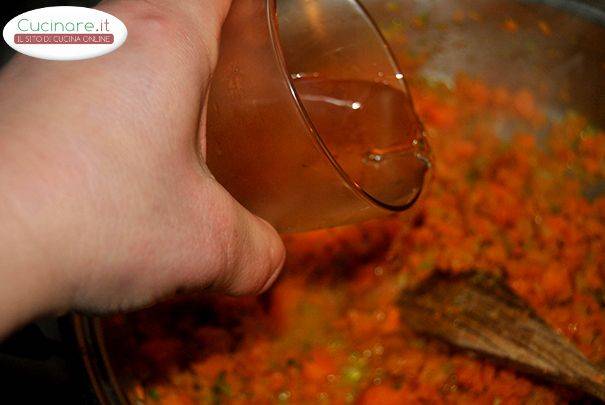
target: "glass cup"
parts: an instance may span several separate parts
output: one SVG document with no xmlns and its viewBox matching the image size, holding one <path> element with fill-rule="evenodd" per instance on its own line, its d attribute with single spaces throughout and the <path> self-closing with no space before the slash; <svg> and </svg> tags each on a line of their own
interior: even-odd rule
<svg viewBox="0 0 605 405">
<path fill-rule="evenodd" d="M 303 231 L 352 223 L 407 209 L 415 203 L 421 194 L 430 166 L 429 153 L 421 124 L 414 111 L 404 79 L 388 46 L 363 7 L 356 0 L 235 0 L 223 28 L 219 61 L 210 89 L 206 146 L 208 167 L 219 182 L 246 208 L 268 221 L 281 232 Z"/>
</svg>

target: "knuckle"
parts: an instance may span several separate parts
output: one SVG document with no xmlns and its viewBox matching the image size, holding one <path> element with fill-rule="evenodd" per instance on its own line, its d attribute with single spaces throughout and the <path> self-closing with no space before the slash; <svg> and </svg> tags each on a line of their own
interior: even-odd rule
<svg viewBox="0 0 605 405">
<path fill-rule="evenodd" d="M 212 199 L 212 204 L 206 212 L 213 213 L 209 220 L 212 235 L 211 249 L 214 263 L 213 267 L 217 270 L 211 287 L 236 295 L 252 294 L 262 292 L 275 273 L 277 265 L 284 256 L 283 248 L 275 243 L 266 235 L 259 235 L 264 229 L 257 227 L 249 213 L 241 208 L 238 202 L 221 188 L 211 192 L 216 195 Z M 209 187 L 205 190 L 212 190 L 213 187 Z"/>
<path fill-rule="evenodd" d="M 135 26 L 134 35 L 139 31 L 144 36 L 143 40 L 168 47 L 179 54 L 184 58 L 200 57 L 211 66 L 215 64 L 218 57 L 218 35 L 215 35 L 215 28 L 203 29 L 196 16 L 182 10 L 178 7 L 174 7 L 172 3 L 158 0 L 140 0 L 138 1 L 129 1 L 127 7 L 132 18 L 130 25 Z"/>
<path fill-rule="evenodd" d="M 183 26 L 174 16 L 172 12 L 164 7 L 151 1 L 139 1 L 135 2 L 131 2 L 133 17 L 133 22 L 135 26 L 144 29 L 144 33 L 146 37 L 150 36 L 154 40 L 173 40 L 175 35 L 183 35 Z"/>
<path fill-rule="evenodd" d="M 248 245 L 248 249 L 239 257 L 242 261 L 238 267 L 239 271 L 238 278 L 232 286 L 231 292 L 237 295 L 246 294 L 257 294 L 263 291 L 275 273 L 276 269 L 276 263 L 275 252 L 267 246 L 263 246 L 252 249 Z"/>
<path fill-rule="evenodd" d="M 240 258 L 242 250 L 242 242 L 241 227 L 237 212 L 233 203 L 227 198 L 223 197 L 214 202 L 215 206 L 208 211 L 212 212 L 211 223 L 211 246 L 212 254 L 215 258 L 215 263 L 214 267 L 219 270 L 216 283 L 226 287 L 232 280 L 235 271 L 240 265 Z"/>
<path fill-rule="evenodd" d="M 234 208 L 230 214 L 226 214 L 222 219 L 220 226 L 223 230 L 221 238 L 217 240 L 217 250 L 224 252 L 222 261 L 225 265 L 220 285 L 230 293 L 236 295 L 253 294 L 261 292 L 275 270 L 273 266 L 272 252 L 263 246 L 256 246 L 253 240 L 254 236 L 250 234 L 250 230 L 242 225 L 246 222 L 239 218 L 242 212 Z"/>
</svg>

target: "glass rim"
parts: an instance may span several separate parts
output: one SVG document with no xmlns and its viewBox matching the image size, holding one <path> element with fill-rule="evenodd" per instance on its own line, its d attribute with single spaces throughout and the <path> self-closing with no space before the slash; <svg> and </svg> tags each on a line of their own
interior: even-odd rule
<svg viewBox="0 0 605 405">
<path fill-rule="evenodd" d="M 426 184 L 426 177 L 414 196 L 407 202 L 403 204 L 390 204 L 375 197 L 349 175 L 345 169 L 340 165 L 322 138 L 320 133 L 316 128 L 294 86 L 286 62 L 278 29 L 277 0 L 266 0 L 266 7 L 267 19 L 269 27 L 269 33 L 273 49 L 278 61 L 280 72 L 287 85 L 295 105 L 314 141 L 331 165 L 338 173 L 348 187 L 359 197 L 373 205 L 390 211 L 399 212 L 407 210 L 413 206 L 421 196 Z M 392 68 L 397 82 L 413 107 L 413 102 L 402 72 L 390 47 L 384 36 L 367 10 L 358 0 L 348 0 L 358 11 L 370 28 L 377 36 Z M 421 131 L 425 131 L 414 108 L 413 112 Z"/>
</svg>

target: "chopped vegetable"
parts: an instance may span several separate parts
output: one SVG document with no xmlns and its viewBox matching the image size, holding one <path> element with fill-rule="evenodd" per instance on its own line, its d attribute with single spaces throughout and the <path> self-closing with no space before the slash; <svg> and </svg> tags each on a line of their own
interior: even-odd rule
<svg viewBox="0 0 605 405">
<path fill-rule="evenodd" d="M 605 197 L 598 185 L 605 182 L 605 133 L 575 112 L 547 123 L 538 99 L 527 89 L 492 88 L 470 77 L 459 76 L 453 88 L 414 84 L 415 101 L 430 137 L 436 163 L 431 189 L 412 217 L 394 217 L 345 228 L 319 231 L 285 238 L 289 254 L 284 275 L 270 292 L 259 298 L 231 298 L 205 294 L 118 318 L 106 328 L 113 360 L 124 381 L 135 381 L 128 391 L 133 401 L 172 403 L 312 403 L 398 404 L 403 403 L 560 403 L 573 399 L 573 394 L 530 379 L 509 369 L 498 368 L 487 361 L 444 350 L 443 344 L 413 334 L 400 317 L 395 301 L 402 288 L 412 288 L 438 269 L 457 273 L 476 268 L 505 275 L 509 285 L 558 331 L 568 337 L 593 362 L 605 362 Z M 503 117 L 517 129 L 506 137 L 499 137 Z"/>
</svg>

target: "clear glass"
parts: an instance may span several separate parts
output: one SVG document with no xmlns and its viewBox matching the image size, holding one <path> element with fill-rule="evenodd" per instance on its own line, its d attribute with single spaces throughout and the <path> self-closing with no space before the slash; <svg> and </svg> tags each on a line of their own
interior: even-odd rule
<svg viewBox="0 0 605 405">
<path fill-rule="evenodd" d="M 291 232 L 347 224 L 407 209 L 419 198 L 430 164 L 421 125 L 413 109 L 403 77 L 385 41 L 361 5 L 353 0 L 239 0 L 234 2 L 223 29 L 221 52 L 210 95 L 208 112 L 207 161 L 210 170 L 235 198 L 251 211 L 272 223 L 280 232 Z"/>
</svg>

